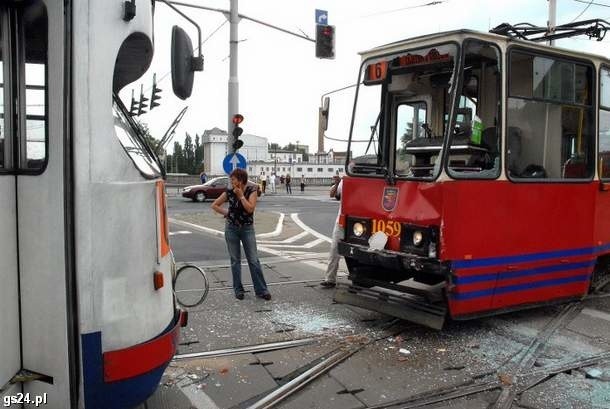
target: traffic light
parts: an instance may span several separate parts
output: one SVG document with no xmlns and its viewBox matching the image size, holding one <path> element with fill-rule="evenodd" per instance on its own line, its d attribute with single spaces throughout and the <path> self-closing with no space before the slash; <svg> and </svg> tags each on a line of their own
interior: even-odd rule
<svg viewBox="0 0 610 409">
<path fill-rule="evenodd" d="M 155 101 L 161 100 L 161 96 L 159 94 L 163 91 L 157 87 L 156 78 L 156 72 L 153 76 L 153 84 L 151 97 L 150 102 L 150 110 L 160 105 L 161 104 Z"/>
<path fill-rule="evenodd" d="M 141 91 L 140 96 L 138 109 L 137 114 L 138 116 L 143 114 L 146 113 L 145 108 L 149 107 L 148 106 L 145 102 L 147 102 L 149 99 L 144 96 L 143 83 L 141 86 Z"/>
<path fill-rule="evenodd" d="M 316 58 L 335 59 L 335 27 L 330 25 L 316 25 Z"/>
<path fill-rule="evenodd" d="M 129 112 L 130 116 L 136 116 L 138 113 L 138 109 L 139 105 L 138 101 L 135 100 L 134 95 L 134 90 L 132 89 L 131 103 L 130 110 Z"/>
<path fill-rule="evenodd" d="M 232 146 L 234 151 L 236 151 L 242 147 L 244 142 L 238 138 L 243 134 L 243 129 L 239 125 L 243 121 L 244 117 L 240 114 L 235 114 L 232 119 L 234 126 L 232 133 L 233 137 L 233 144 Z"/>
</svg>

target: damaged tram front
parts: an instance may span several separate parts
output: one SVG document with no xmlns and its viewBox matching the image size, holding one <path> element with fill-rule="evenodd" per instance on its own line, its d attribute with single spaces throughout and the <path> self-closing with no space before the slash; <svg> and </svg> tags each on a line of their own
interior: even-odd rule
<svg viewBox="0 0 610 409">
<path fill-rule="evenodd" d="M 610 61 L 604 58 L 513 39 L 501 35 L 463 31 L 427 35 L 364 52 L 352 121 L 341 218 L 346 233 L 338 248 L 346 260 L 352 286 L 340 286 L 336 294 L 337 301 L 375 310 L 440 329 L 446 317 L 464 319 L 581 297 L 607 271 L 610 246 L 610 167 L 604 161 L 610 150 Z"/>
</svg>

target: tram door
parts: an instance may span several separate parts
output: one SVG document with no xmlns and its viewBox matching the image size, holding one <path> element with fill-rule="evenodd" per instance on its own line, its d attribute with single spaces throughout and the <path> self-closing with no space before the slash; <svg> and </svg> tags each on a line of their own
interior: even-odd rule
<svg viewBox="0 0 610 409">
<path fill-rule="evenodd" d="M 73 344 L 69 331 L 71 324 L 70 306 L 74 296 L 68 290 L 66 260 L 66 202 L 64 172 L 66 166 L 63 140 L 66 127 L 64 109 L 64 0 L 34 0 L 0 3 L 0 115 L 0 387 L 2 396 L 29 393 L 31 397 L 46 395 L 48 408 L 67 408 L 72 407 L 70 389 L 70 369 L 75 367 L 69 349 Z M 9 386 L 11 379 L 18 381 Z"/>
</svg>

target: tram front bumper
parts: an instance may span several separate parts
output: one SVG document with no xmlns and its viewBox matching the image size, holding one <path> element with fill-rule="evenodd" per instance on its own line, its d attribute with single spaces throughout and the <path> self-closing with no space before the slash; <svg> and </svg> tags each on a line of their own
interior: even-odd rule
<svg viewBox="0 0 610 409">
<path fill-rule="evenodd" d="M 367 246 L 346 242 L 342 240 L 338 244 L 338 250 L 339 254 L 347 258 L 351 258 L 362 264 L 376 266 L 399 271 L 423 271 L 434 274 L 444 275 L 448 272 L 448 267 L 437 259 L 433 259 L 411 254 L 389 250 L 379 250 L 371 249 Z"/>
</svg>

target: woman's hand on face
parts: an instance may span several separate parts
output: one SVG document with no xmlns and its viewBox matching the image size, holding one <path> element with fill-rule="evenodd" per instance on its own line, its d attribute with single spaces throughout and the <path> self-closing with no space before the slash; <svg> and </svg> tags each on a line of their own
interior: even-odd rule
<svg viewBox="0 0 610 409">
<path fill-rule="evenodd" d="M 234 192 L 236 196 L 237 196 L 240 201 L 243 196 L 244 198 L 244 194 L 242 189 L 241 188 L 241 187 L 234 186 Z"/>
</svg>

